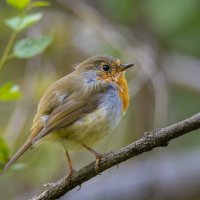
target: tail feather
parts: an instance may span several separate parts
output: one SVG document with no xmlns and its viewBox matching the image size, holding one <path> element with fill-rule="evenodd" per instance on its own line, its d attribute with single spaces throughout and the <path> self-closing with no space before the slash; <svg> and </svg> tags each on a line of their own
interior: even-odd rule
<svg viewBox="0 0 200 200">
<path fill-rule="evenodd" d="M 17 152 L 10 160 L 6 165 L 3 170 L 0 174 L 0 175 L 10 168 L 26 151 L 32 146 L 32 140 L 27 140 Z"/>
</svg>

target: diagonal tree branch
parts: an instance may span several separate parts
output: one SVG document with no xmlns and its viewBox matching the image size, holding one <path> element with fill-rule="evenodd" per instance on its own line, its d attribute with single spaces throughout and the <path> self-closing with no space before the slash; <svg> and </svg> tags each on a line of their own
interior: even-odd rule
<svg viewBox="0 0 200 200">
<path fill-rule="evenodd" d="M 151 150 L 157 147 L 167 146 L 169 141 L 180 136 L 184 134 L 200 128 L 200 112 L 191 117 L 167 127 L 153 130 L 149 132 L 145 132 L 142 138 L 120 149 L 115 152 L 112 152 L 105 154 L 105 157 L 101 159 L 99 166 L 100 172 L 102 172 L 109 168 L 122 162 L 128 159 L 143 153 Z M 95 163 L 93 162 L 79 170 L 78 172 L 73 175 L 70 181 L 66 182 L 64 177 L 40 194 L 32 198 L 31 200 L 52 200 L 60 197 L 72 189 L 78 186 L 97 175 L 94 167 Z"/>
</svg>

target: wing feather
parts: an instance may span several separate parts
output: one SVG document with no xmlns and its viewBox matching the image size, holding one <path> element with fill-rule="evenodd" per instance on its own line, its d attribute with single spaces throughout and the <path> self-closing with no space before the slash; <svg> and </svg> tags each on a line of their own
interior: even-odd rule
<svg viewBox="0 0 200 200">
<path fill-rule="evenodd" d="M 69 101 L 62 105 L 57 107 L 50 115 L 44 127 L 39 134 L 32 139 L 32 143 L 34 143 L 54 130 L 65 127 L 77 120 L 81 118 L 84 114 L 88 113 L 95 109 L 95 106 L 92 105 L 85 102 L 83 102 Z"/>
</svg>

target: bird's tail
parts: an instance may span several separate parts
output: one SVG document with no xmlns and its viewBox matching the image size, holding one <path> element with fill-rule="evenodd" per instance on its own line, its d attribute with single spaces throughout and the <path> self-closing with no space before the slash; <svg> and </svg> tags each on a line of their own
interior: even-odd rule
<svg viewBox="0 0 200 200">
<path fill-rule="evenodd" d="M 17 152 L 10 160 L 5 166 L 1 173 L 0 174 L 1 175 L 13 165 L 26 151 L 32 146 L 32 142 L 31 140 L 27 140 Z"/>
</svg>

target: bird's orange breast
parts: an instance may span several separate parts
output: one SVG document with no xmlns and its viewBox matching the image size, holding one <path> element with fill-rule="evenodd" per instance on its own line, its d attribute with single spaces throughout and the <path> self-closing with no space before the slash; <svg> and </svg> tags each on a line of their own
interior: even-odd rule
<svg viewBox="0 0 200 200">
<path fill-rule="evenodd" d="M 118 93 L 120 97 L 122 102 L 122 107 L 124 113 L 128 107 L 130 98 L 129 93 L 127 81 L 126 81 L 124 73 L 121 73 L 116 79 L 115 73 L 117 72 L 113 72 L 113 74 L 101 74 L 100 78 L 98 78 L 109 82 L 110 82 L 114 81 L 117 85 L 118 87 Z"/>
<path fill-rule="evenodd" d="M 125 77 L 124 73 L 122 73 L 116 82 L 118 86 L 118 92 L 122 102 L 123 111 L 127 111 L 126 110 L 128 107 L 130 98 L 129 93 L 128 85 L 126 80 Z"/>
</svg>

